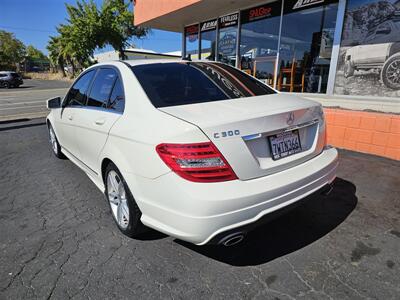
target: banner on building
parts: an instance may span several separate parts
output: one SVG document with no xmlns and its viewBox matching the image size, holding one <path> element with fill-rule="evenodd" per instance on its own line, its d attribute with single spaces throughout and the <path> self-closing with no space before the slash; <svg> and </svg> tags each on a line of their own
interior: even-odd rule
<svg viewBox="0 0 400 300">
<path fill-rule="evenodd" d="M 396 97 L 400 97 L 400 0 L 391 1 L 381 0 L 349 0 L 346 9 L 337 71 L 334 90 L 335 94 Z"/>
</svg>

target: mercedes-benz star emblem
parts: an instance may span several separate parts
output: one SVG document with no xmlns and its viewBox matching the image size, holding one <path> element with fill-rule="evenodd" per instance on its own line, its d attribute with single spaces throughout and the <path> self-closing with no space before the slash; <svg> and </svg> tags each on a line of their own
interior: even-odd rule
<svg viewBox="0 0 400 300">
<path fill-rule="evenodd" d="M 294 113 L 292 112 L 291 111 L 288 115 L 287 120 L 286 120 L 288 125 L 292 125 L 294 122 L 295 116 L 294 118 Z"/>
</svg>

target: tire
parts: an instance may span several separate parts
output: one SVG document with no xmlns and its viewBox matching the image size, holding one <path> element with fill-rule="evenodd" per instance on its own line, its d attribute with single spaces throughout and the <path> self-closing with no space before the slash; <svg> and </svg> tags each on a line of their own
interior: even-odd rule
<svg viewBox="0 0 400 300">
<path fill-rule="evenodd" d="M 111 214 L 119 230 L 125 235 L 129 237 L 137 237 L 145 232 L 146 232 L 146 227 L 141 223 L 140 219 L 142 214 L 128 186 L 119 170 L 113 163 L 109 163 L 106 168 L 105 173 L 105 195 L 110 207 Z"/>
<path fill-rule="evenodd" d="M 347 78 L 353 76 L 354 74 L 355 69 L 353 65 L 350 60 L 347 60 L 345 64 L 344 70 L 344 74 L 345 78 Z"/>
<path fill-rule="evenodd" d="M 61 151 L 61 147 L 56 136 L 53 128 L 51 124 L 50 123 L 48 124 L 49 140 L 53 154 L 58 158 L 60 159 L 64 159 L 66 158 L 64 154 Z"/>
<path fill-rule="evenodd" d="M 11 87 L 10 83 L 6 82 L 5 81 L 4 86 L 5 88 L 10 89 Z"/>
<path fill-rule="evenodd" d="M 400 53 L 397 53 L 388 58 L 384 64 L 381 73 L 381 79 L 385 86 L 389 88 L 397 90 L 400 89 Z"/>
</svg>

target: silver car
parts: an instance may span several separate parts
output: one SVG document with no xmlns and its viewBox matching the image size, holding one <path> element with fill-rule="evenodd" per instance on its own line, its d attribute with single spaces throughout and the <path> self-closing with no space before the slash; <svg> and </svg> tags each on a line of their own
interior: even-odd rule
<svg viewBox="0 0 400 300">
<path fill-rule="evenodd" d="M 388 20 L 380 24 L 372 30 L 369 33 L 360 45 L 352 47 L 346 51 L 345 58 L 345 63 L 344 74 L 346 78 L 354 75 L 354 71 L 359 70 L 378 69 L 380 72 L 382 82 L 388 87 L 392 89 L 400 89 L 400 18 L 398 19 Z M 398 42 L 386 42 L 389 41 L 397 41 Z"/>
</svg>

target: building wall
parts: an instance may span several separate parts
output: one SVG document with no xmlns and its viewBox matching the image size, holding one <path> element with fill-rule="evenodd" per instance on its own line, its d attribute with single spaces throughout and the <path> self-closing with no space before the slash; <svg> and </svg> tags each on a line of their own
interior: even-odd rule
<svg viewBox="0 0 400 300">
<path fill-rule="evenodd" d="M 400 161 L 400 115 L 381 113 L 364 112 L 339 109 L 324 108 L 328 127 L 328 143 L 336 147 L 386 157 Z"/>
<path fill-rule="evenodd" d="M 134 21 L 135 25 L 144 23 L 145 22 L 154 19 L 158 17 L 180 9 L 198 2 L 202 0 L 170 0 L 166 1 L 154 0 L 135 0 L 135 17 Z"/>
</svg>

